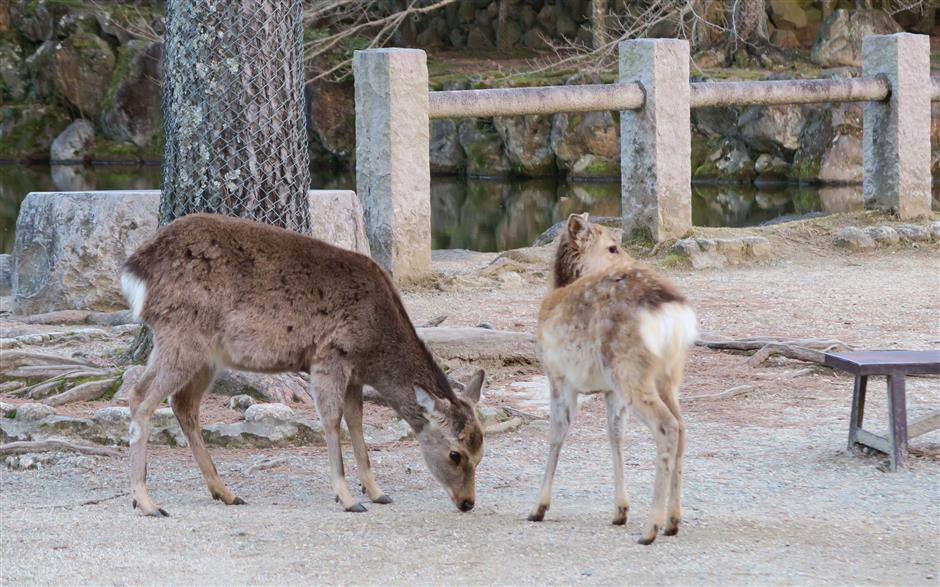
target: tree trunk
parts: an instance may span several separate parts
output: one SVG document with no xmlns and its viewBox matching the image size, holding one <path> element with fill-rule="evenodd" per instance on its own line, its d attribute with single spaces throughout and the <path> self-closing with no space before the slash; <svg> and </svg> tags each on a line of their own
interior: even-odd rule
<svg viewBox="0 0 940 587">
<path fill-rule="evenodd" d="M 505 51 L 511 49 L 510 40 L 508 34 L 509 16 L 511 8 L 510 5 L 510 0 L 499 0 L 497 22 L 497 46 L 500 51 Z"/>
<path fill-rule="evenodd" d="M 189 214 L 204 212 L 247 218 L 309 234 L 309 166 L 304 113 L 303 80 L 303 29 L 301 0 L 228 0 L 219 4 L 184 0 L 169 0 L 166 7 L 165 70 L 162 89 L 166 144 L 163 163 L 160 225 Z M 145 327 L 131 348 L 126 359 L 138 362 L 146 359 L 153 343 Z"/>
<path fill-rule="evenodd" d="M 730 0 L 729 14 L 730 32 L 732 43 L 736 46 L 741 43 L 745 44 L 768 43 L 768 19 L 766 5 L 766 0 Z"/>
<path fill-rule="evenodd" d="M 592 49 L 598 49 L 604 45 L 608 40 L 607 22 L 608 4 L 608 0 L 592 0 L 591 5 L 592 43 Z"/>
</svg>

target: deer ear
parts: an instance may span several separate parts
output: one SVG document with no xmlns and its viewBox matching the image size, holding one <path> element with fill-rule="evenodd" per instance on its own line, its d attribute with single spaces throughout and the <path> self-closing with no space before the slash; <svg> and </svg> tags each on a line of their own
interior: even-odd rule
<svg viewBox="0 0 940 587">
<path fill-rule="evenodd" d="M 417 403 L 425 412 L 426 417 L 429 419 L 434 418 L 439 420 L 441 416 L 439 408 L 438 401 L 425 390 L 418 386 L 414 386 L 414 390 Z"/>
<path fill-rule="evenodd" d="M 578 241 L 582 240 L 589 234 L 590 228 L 587 212 L 582 214 L 571 214 L 568 219 L 567 224 L 567 230 L 569 235 L 573 240 Z"/>
<path fill-rule="evenodd" d="M 473 404 L 479 402 L 481 396 L 482 386 L 485 376 L 484 370 L 478 370 L 471 379 L 464 387 L 462 391 L 462 395 Z"/>
</svg>

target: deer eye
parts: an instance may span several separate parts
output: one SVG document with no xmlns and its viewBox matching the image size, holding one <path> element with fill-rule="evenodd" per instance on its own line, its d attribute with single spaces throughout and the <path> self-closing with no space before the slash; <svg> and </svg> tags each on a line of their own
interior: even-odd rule
<svg viewBox="0 0 940 587">
<path fill-rule="evenodd" d="M 618 252 L 618 248 L 616 245 L 612 245 L 608 249 L 610 253 L 615 254 Z"/>
<path fill-rule="evenodd" d="M 451 460 L 455 465 L 459 465 L 461 460 L 461 455 L 459 452 L 455 451 L 450 451 L 449 456 Z"/>
</svg>

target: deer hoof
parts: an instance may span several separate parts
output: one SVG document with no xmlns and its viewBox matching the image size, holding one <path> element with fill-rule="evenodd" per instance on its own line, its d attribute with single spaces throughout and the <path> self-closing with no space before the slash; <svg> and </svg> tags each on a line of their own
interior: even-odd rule
<svg viewBox="0 0 940 587">
<path fill-rule="evenodd" d="M 378 497 L 371 502 L 385 505 L 394 503 L 392 499 L 388 495 L 383 494 Z"/>
<path fill-rule="evenodd" d="M 247 505 L 247 502 L 241 498 L 236 496 L 235 498 L 230 505 Z"/>
<path fill-rule="evenodd" d="M 663 534 L 666 536 L 674 536 L 678 534 L 680 521 L 678 518 L 671 518 L 666 528 L 664 529 Z"/>
<path fill-rule="evenodd" d="M 627 522 L 628 514 L 628 508 L 624 507 L 618 507 L 614 518 L 611 523 L 614 525 L 623 525 Z"/>
<path fill-rule="evenodd" d="M 652 530 L 640 538 L 637 542 L 641 545 L 647 545 L 652 544 L 655 540 L 657 536 L 658 528 L 656 525 L 653 525 Z"/>
<path fill-rule="evenodd" d="M 359 513 L 363 513 L 368 511 L 361 503 L 357 503 L 352 506 L 344 509 L 348 512 Z"/>
<path fill-rule="evenodd" d="M 528 517 L 528 521 L 535 522 L 541 522 L 544 518 L 545 513 L 548 509 L 548 505 L 539 505 Z"/>
</svg>

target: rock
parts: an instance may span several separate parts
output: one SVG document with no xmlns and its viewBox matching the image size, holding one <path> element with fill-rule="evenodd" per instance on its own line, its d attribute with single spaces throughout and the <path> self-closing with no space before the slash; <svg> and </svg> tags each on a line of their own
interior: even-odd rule
<svg viewBox="0 0 940 587">
<path fill-rule="evenodd" d="M 557 238 L 567 223 L 567 220 L 563 220 L 556 223 L 539 235 L 533 243 L 532 247 L 540 247 L 554 243 Z M 608 216 L 590 216 L 591 223 L 600 224 L 612 228 L 621 229 L 622 220 L 620 217 Z"/>
<path fill-rule="evenodd" d="M 388 424 L 381 427 L 365 426 L 364 433 L 365 440 L 369 444 L 382 444 L 392 442 L 399 442 L 407 440 L 412 440 L 416 437 L 413 430 L 403 419 L 397 418 Z"/>
<path fill-rule="evenodd" d="M 118 310 L 127 307 L 117 284 L 121 265 L 129 255 L 153 235 L 157 225 L 158 191 L 128 191 L 67 193 L 33 192 L 22 203 L 17 223 L 14 250 L 15 266 L 13 280 L 14 306 L 18 313 L 31 314 L 61 309 Z"/>
<path fill-rule="evenodd" d="M 10 418 L 15 414 L 16 408 L 14 405 L 4 402 L 0 402 L 0 418 Z"/>
<path fill-rule="evenodd" d="M 5 458 L 4 463 L 9 470 L 37 470 L 41 469 L 45 466 L 55 463 L 58 459 L 58 455 L 51 453 L 43 454 L 30 454 L 12 455 Z"/>
<path fill-rule="evenodd" d="M 861 138 L 853 135 L 836 135 L 823 155 L 817 177 L 819 181 L 830 183 L 862 183 L 864 174 L 864 165 L 863 144 Z"/>
<path fill-rule="evenodd" d="M 285 373 L 275 374 L 265 374 L 231 370 L 227 370 L 220 373 L 216 378 L 212 388 L 212 393 L 230 396 L 245 395 L 271 402 L 285 403 L 296 402 L 311 402 L 307 385 L 302 378 L 294 374 Z"/>
<path fill-rule="evenodd" d="M 55 27 L 55 35 L 60 38 L 64 38 L 77 33 L 87 33 L 94 34 L 97 25 L 97 21 L 93 14 L 79 10 L 62 15 Z"/>
<path fill-rule="evenodd" d="M 694 269 L 715 268 L 719 268 L 724 266 L 724 257 L 718 254 L 717 249 L 717 245 L 714 241 L 710 241 L 706 239 L 680 239 L 672 247 L 670 252 L 675 255 L 686 258 Z"/>
<path fill-rule="evenodd" d="M 899 235 L 895 229 L 889 226 L 876 226 L 874 227 L 867 227 L 862 231 L 874 240 L 877 244 L 886 246 L 897 244 L 900 240 Z"/>
<path fill-rule="evenodd" d="M 739 122 L 740 136 L 748 146 L 759 152 L 776 152 L 780 151 L 793 152 L 798 148 L 804 120 L 804 107 L 797 105 L 785 105 L 781 106 L 756 106 L 746 109 Z"/>
<path fill-rule="evenodd" d="M 549 37 L 553 37 L 555 35 L 556 31 L 557 18 L 556 7 L 550 4 L 546 3 L 538 13 L 537 20 L 541 28 Z"/>
<path fill-rule="evenodd" d="M 0 296 L 10 296 L 12 289 L 12 270 L 13 264 L 11 254 L 0 254 Z"/>
<path fill-rule="evenodd" d="M 493 43 L 483 32 L 481 28 L 473 28 L 468 33 L 466 43 L 467 48 L 473 50 L 486 50 L 491 49 L 494 47 Z"/>
<path fill-rule="evenodd" d="M 527 30 L 527 32 L 523 34 L 523 44 L 530 49 L 539 50 L 545 50 L 550 47 L 545 38 L 545 33 L 537 28 L 532 28 Z"/>
<path fill-rule="evenodd" d="M 35 423 L 55 415 L 55 410 L 51 407 L 47 405 L 39 403 L 24 403 L 16 407 L 16 413 L 15 420 L 18 422 L 24 422 Z"/>
<path fill-rule="evenodd" d="M 129 401 L 131 391 L 147 367 L 140 365 L 133 365 L 126 368 L 123 374 L 121 384 L 118 390 L 112 398 L 112 403 L 117 404 L 122 404 L 126 405 Z"/>
<path fill-rule="evenodd" d="M 161 129 L 162 122 L 161 105 L 161 82 L 163 75 L 163 42 L 149 42 L 138 40 L 132 40 L 119 48 L 117 64 L 101 108 L 100 126 L 105 136 L 113 140 L 129 142 L 140 148 L 148 146 Z"/>
<path fill-rule="evenodd" d="M 370 256 L 370 247 L 365 225 L 363 208 L 355 192 L 347 190 L 309 190 L 308 201 L 310 208 L 312 235 L 335 246 Z"/>
<path fill-rule="evenodd" d="M 73 162 L 86 160 L 95 147 L 95 133 L 94 126 L 86 120 L 78 119 L 71 123 L 53 142 L 50 149 L 50 158 L 52 162 Z"/>
<path fill-rule="evenodd" d="M 777 29 L 798 29 L 807 25 L 807 15 L 800 3 L 794 0 L 768 0 L 772 22 Z"/>
<path fill-rule="evenodd" d="M 53 14 L 45 0 L 14 0 L 10 7 L 10 18 L 13 30 L 17 32 L 33 42 L 41 42 L 51 38 L 53 31 Z"/>
<path fill-rule="evenodd" d="M 57 90 L 69 103 L 85 115 L 97 116 L 108 88 L 108 84 L 115 67 L 115 57 L 109 45 L 102 39 L 91 33 L 81 32 L 70 36 L 56 45 L 54 57 L 54 73 Z"/>
<path fill-rule="evenodd" d="M 940 221 L 935 221 L 928 226 L 928 230 L 933 240 L 940 240 Z"/>
<path fill-rule="evenodd" d="M 17 160 L 28 160 L 45 161 L 49 156 L 49 149 L 54 139 L 69 123 L 69 116 L 61 109 L 54 106 L 18 106 L 0 107 L 0 152 L 6 158 Z"/>
<path fill-rule="evenodd" d="M 257 403 L 248 407 L 245 411 L 245 421 L 252 422 L 272 424 L 278 424 L 290 421 L 294 417 L 294 412 L 289 406 L 279 403 Z"/>
<path fill-rule="evenodd" d="M 834 239 L 834 245 L 852 251 L 865 251 L 875 249 L 877 245 L 871 236 L 870 236 L 860 229 L 856 227 L 846 227 L 839 231 Z"/>
<path fill-rule="evenodd" d="M 48 103 L 56 97 L 56 92 L 54 68 L 54 63 L 56 42 L 50 40 L 42 43 L 33 54 L 28 57 L 25 62 L 26 69 L 30 80 L 29 95 L 32 100 L 41 103 Z"/>
<path fill-rule="evenodd" d="M 468 175 L 485 177 L 509 175 L 511 168 L 509 160 L 503 150 L 502 143 L 499 135 L 490 123 L 475 119 L 465 119 L 460 124 L 458 134 L 460 143 L 466 155 L 466 167 Z"/>
<path fill-rule="evenodd" d="M 564 12 L 560 12 L 557 17 L 556 26 L 557 35 L 567 39 L 572 39 L 576 38 L 578 31 L 578 24 L 569 16 Z"/>
<path fill-rule="evenodd" d="M 555 175 L 555 158 L 551 145 L 552 120 L 549 116 L 531 115 L 531 116 L 499 117 L 493 118 L 493 124 L 502 139 L 505 152 L 515 173 L 528 176 L 540 176 Z"/>
<path fill-rule="evenodd" d="M 732 138 L 725 138 L 710 142 L 710 151 L 704 163 L 694 170 L 693 174 L 694 178 L 714 178 L 741 181 L 747 181 L 753 179 L 755 174 L 754 165 L 749 152 L 745 143 L 738 139 Z"/>
<path fill-rule="evenodd" d="M 783 49 L 797 49 L 801 48 L 801 44 L 800 39 L 795 31 L 786 29 L 775 29 L 770 38 L 770 43 L 774 46 Z"/>
<path fill-rule="evenodd" d="M 460 144 L 457 123 L 451 119 L 436 119 L 431 121 L 430 128 L 430 167 L 432 174 L 455 174 L 465 169 L 465 154 Z"/>
<path fill-rule="evenodd" d="M 288 422 L 274 423 L 249 422 L 247 421 L 229 424 L 216 424 L 203 427 L 202 434 L 208 445 L 215 446 L 237 448 L 265 448 L 287 446 L 301 446 L 320 445 L 324 444 L 324 440 L 322 428 L 319 423 L 299 418 L 296 418 Z"/>
<path fill-rule="evenodd" d="M 607 111 L 584 113 L 562 113 L 554 116 L 551 134 L 551 147 L 557 159 L 558 166 L 566 171 L 573 177 L 602 177 L 610 175 L 619 176 L 619 159 L 620 155 L 619 128 L 611 113 Z M 600 83 L 600 78 L 595 75 L 576 75 L 566 80 L 566 85 L 591 84 Z"/>
<path fill-rule="evenodd" d="M 742 239 L 744 243 L 746 256 L 756 259 L 769 259 L 772 255 L 772 250 L 770 242 L 766 237 L 752 236 L 750 237 L 745 237 Z"/>
<path fill-rule="evenodd" d="M 899 33 L 903 30 L 884 10 L 847 10 L 841 9 L 835 11 L 823 23 L 816 41 L 812 48 L 811 57 L 813 62 L 824 67 L 846 65 L 862 67 L 862 41 L 865 36 Z"/>
<path fill-rule="evenodd" d="M 131 420 L 132 415 L 129 407 L 115 406 L 110 406 L 96 410 L 92 417 L 92 421 L 99 424 L 128 426 Z"/>
<path fill-rule="evenodd" d="M 27 70 L 23 57 L 22 50 L 19 45 L 9 42 L 1 42 L 0 47 L 0 89 L 0 97 L 15 102 L 22 101 L 26 94 Z"/>
<path fill-rule="evenodd" d="M 919 242 L 929 242 L 931 239 L 928 229 L 917 225 L 909 224 L 905 224 L 894 227 L 897 233 L 901 242 L 910 242 L 914 243 Z"/>
<path fill-rule="evenodd" d="M 771 155 L 767 153 L 760 154 L 754 164 L 754 169 L 757 174 L 757 181 L 786 181 L 790 174 L 790 164 L 784 159 L 778 156 Z"/>
<path fill-rule="evenodd" d="M 311 138 L 311 145 L 324 151 L 339 162 L 347 163 L 354 158 L 355 144 L 355 96 L 352 82 L 335 82 L 327 80 L 314 80 L 306 83 L 305 92 L 307 103 L 307 123 Z"/>
<path fill-rule="evenodd" d="M 241 412 L 245 412 L 250 407 L 257 403 L 255 399 L 250 396 L 245 394 L 242 394 L 231 397 L 227 405 L 230 409 Z"/>
<path fill-rule="evenodd" d="M 96 4 L 94 16 L 102 35 L 107 37 L 122 45 L 139 37 L 133 31 L 143 31 L 153 28 L 155 33 L 160 34 L 159 27 L 149 20 L 146 12 L 138 9 L 126 10 L 119 6 L 110 7 L 106 5 Z"/>
</svg>

